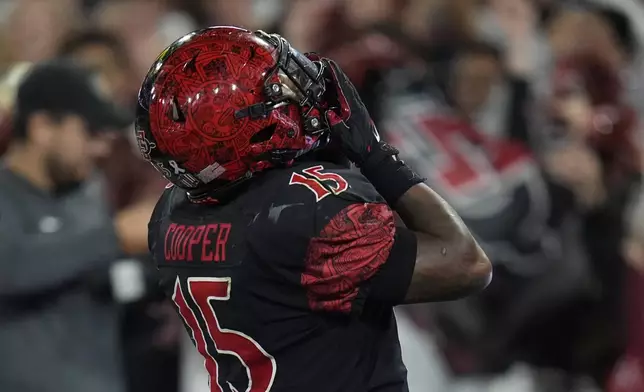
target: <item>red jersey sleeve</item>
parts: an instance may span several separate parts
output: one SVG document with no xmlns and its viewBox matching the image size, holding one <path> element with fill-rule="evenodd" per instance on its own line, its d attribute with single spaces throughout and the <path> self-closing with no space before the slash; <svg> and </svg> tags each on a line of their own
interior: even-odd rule
<svg viewBox="0 0 644 392">
<path fill-rule="evenodd" d="M 305 260 L 305 267 L 301 277 L 301 284 L 305 287 L 310 308 L 314 310 L 348 313 L 360 312 L 365 301 L 370 297 L 394 305 L 401 302 L 411 279 L 416 253 L 415 236 L 406 229 L 396 227 L 392 210 L 385 203 L 356 203 L 347 206 L 329 220 L 317 237 L 311 239 Z"/>
</svg>

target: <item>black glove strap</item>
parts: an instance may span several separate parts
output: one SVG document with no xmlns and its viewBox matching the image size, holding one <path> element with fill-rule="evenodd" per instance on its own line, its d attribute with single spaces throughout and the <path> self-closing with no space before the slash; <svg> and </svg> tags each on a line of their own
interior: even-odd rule
<svg viewBox="0 0 644 392">
<path fill-rule="evenodd" d="M 384 142 L 380 142 L 376 148 L 369 155 L 361 169 L 362 173 L 372 184 L 379 193 L 380 193 L 390 206 L 394 207 L 399 198 L 413 186 L 424 181 L 421 177 L 410 168 L 401 160 L 397 159 L 398 152 L 395 148 Z"/>
</svg>

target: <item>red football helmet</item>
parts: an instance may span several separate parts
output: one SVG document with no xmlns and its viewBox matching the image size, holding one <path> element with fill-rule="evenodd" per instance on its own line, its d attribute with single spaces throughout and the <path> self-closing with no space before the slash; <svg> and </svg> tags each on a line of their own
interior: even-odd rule
<svg viewBox="0 0 644 392">
<path fill-rule="evenodd" d="M 293 49 L 283 37 L 232 27 L 213 27 L 191 33 L 177 40 L 162 52 L 150 69 L 139 92 L 135 129 L 139 148 L 143 157 L 149 161 L 172 183 L 188 191 L 191 196 L 196 197 L 209 191 L 236 184 L 267 168 L 290 164 L 298 157 L 328 142 L 328 133 L 321 118 L 319 103 L 324 92 L 321 63 L 315 62 Z"/>
</svg>

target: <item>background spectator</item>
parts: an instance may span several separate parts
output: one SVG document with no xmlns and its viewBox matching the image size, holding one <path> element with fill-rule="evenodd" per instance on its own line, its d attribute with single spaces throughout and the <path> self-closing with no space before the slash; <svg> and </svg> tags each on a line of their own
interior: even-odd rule
<svg viewBox="0 0 644 392">
<path fill-rule="evenodd" d="M 0 170 L 0 207 L 2 214 L 0 233 L 2 260 L 0 277 L 0 338 L 3 349 L 1 358 L 0 389 L 8 391 L 43 390 L 68 390 L 125 391 L 119 347 L 117 307 L 110 299 L 108 267 L 118 256 L 143 252 L 146 247 L 143 222 L 150 209 L 143 206 L 127 209 L 112 218 L 104 195 L 100 176 L 94 176 L 92 160 L 108 151 L 103 135 L 96 133 L 125 125 L 123 119 L 96 86 L 96 75 L 69 62 L 51 62 L 35 65 L 20 82 L 12 116 L 12 136 L 6 156 L 6 162 Z M 40 377 L 33 377 L 33 366 L 38 367 Z M 60 100 L 61 94 L 66 94 L 66 99 Z"/>
</svg>

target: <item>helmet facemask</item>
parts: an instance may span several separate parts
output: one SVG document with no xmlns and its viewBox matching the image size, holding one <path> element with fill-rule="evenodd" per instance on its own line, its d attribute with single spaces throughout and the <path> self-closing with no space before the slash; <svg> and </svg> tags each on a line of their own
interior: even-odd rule
<svg viewBox="0 0 644 392">
<path fill-rule="evenodd" d="M 237 111 L 234 116 L 239 119 L 246 117 L 255 118 L 266 117 L 269 112 L 285 105 L 295 103 L 302 108 L 304 131 L 310 135 L 318 135 L 326 130 L 325 123 L 319 116 L 323 113 L 322 100 L 325 90 L 325 85 L 323 77 L 324 65 L 320 62 L 314 62 L 290 46 L 287 40 L 276 34 L 268 34 L 260 30 L 254 33 L 277 49 L 277 61 L 275 67 L 266 74 L 263 91 L 268 100 Z M 280 83 L 274 83 L 276 74 Z"/>
</svg>

